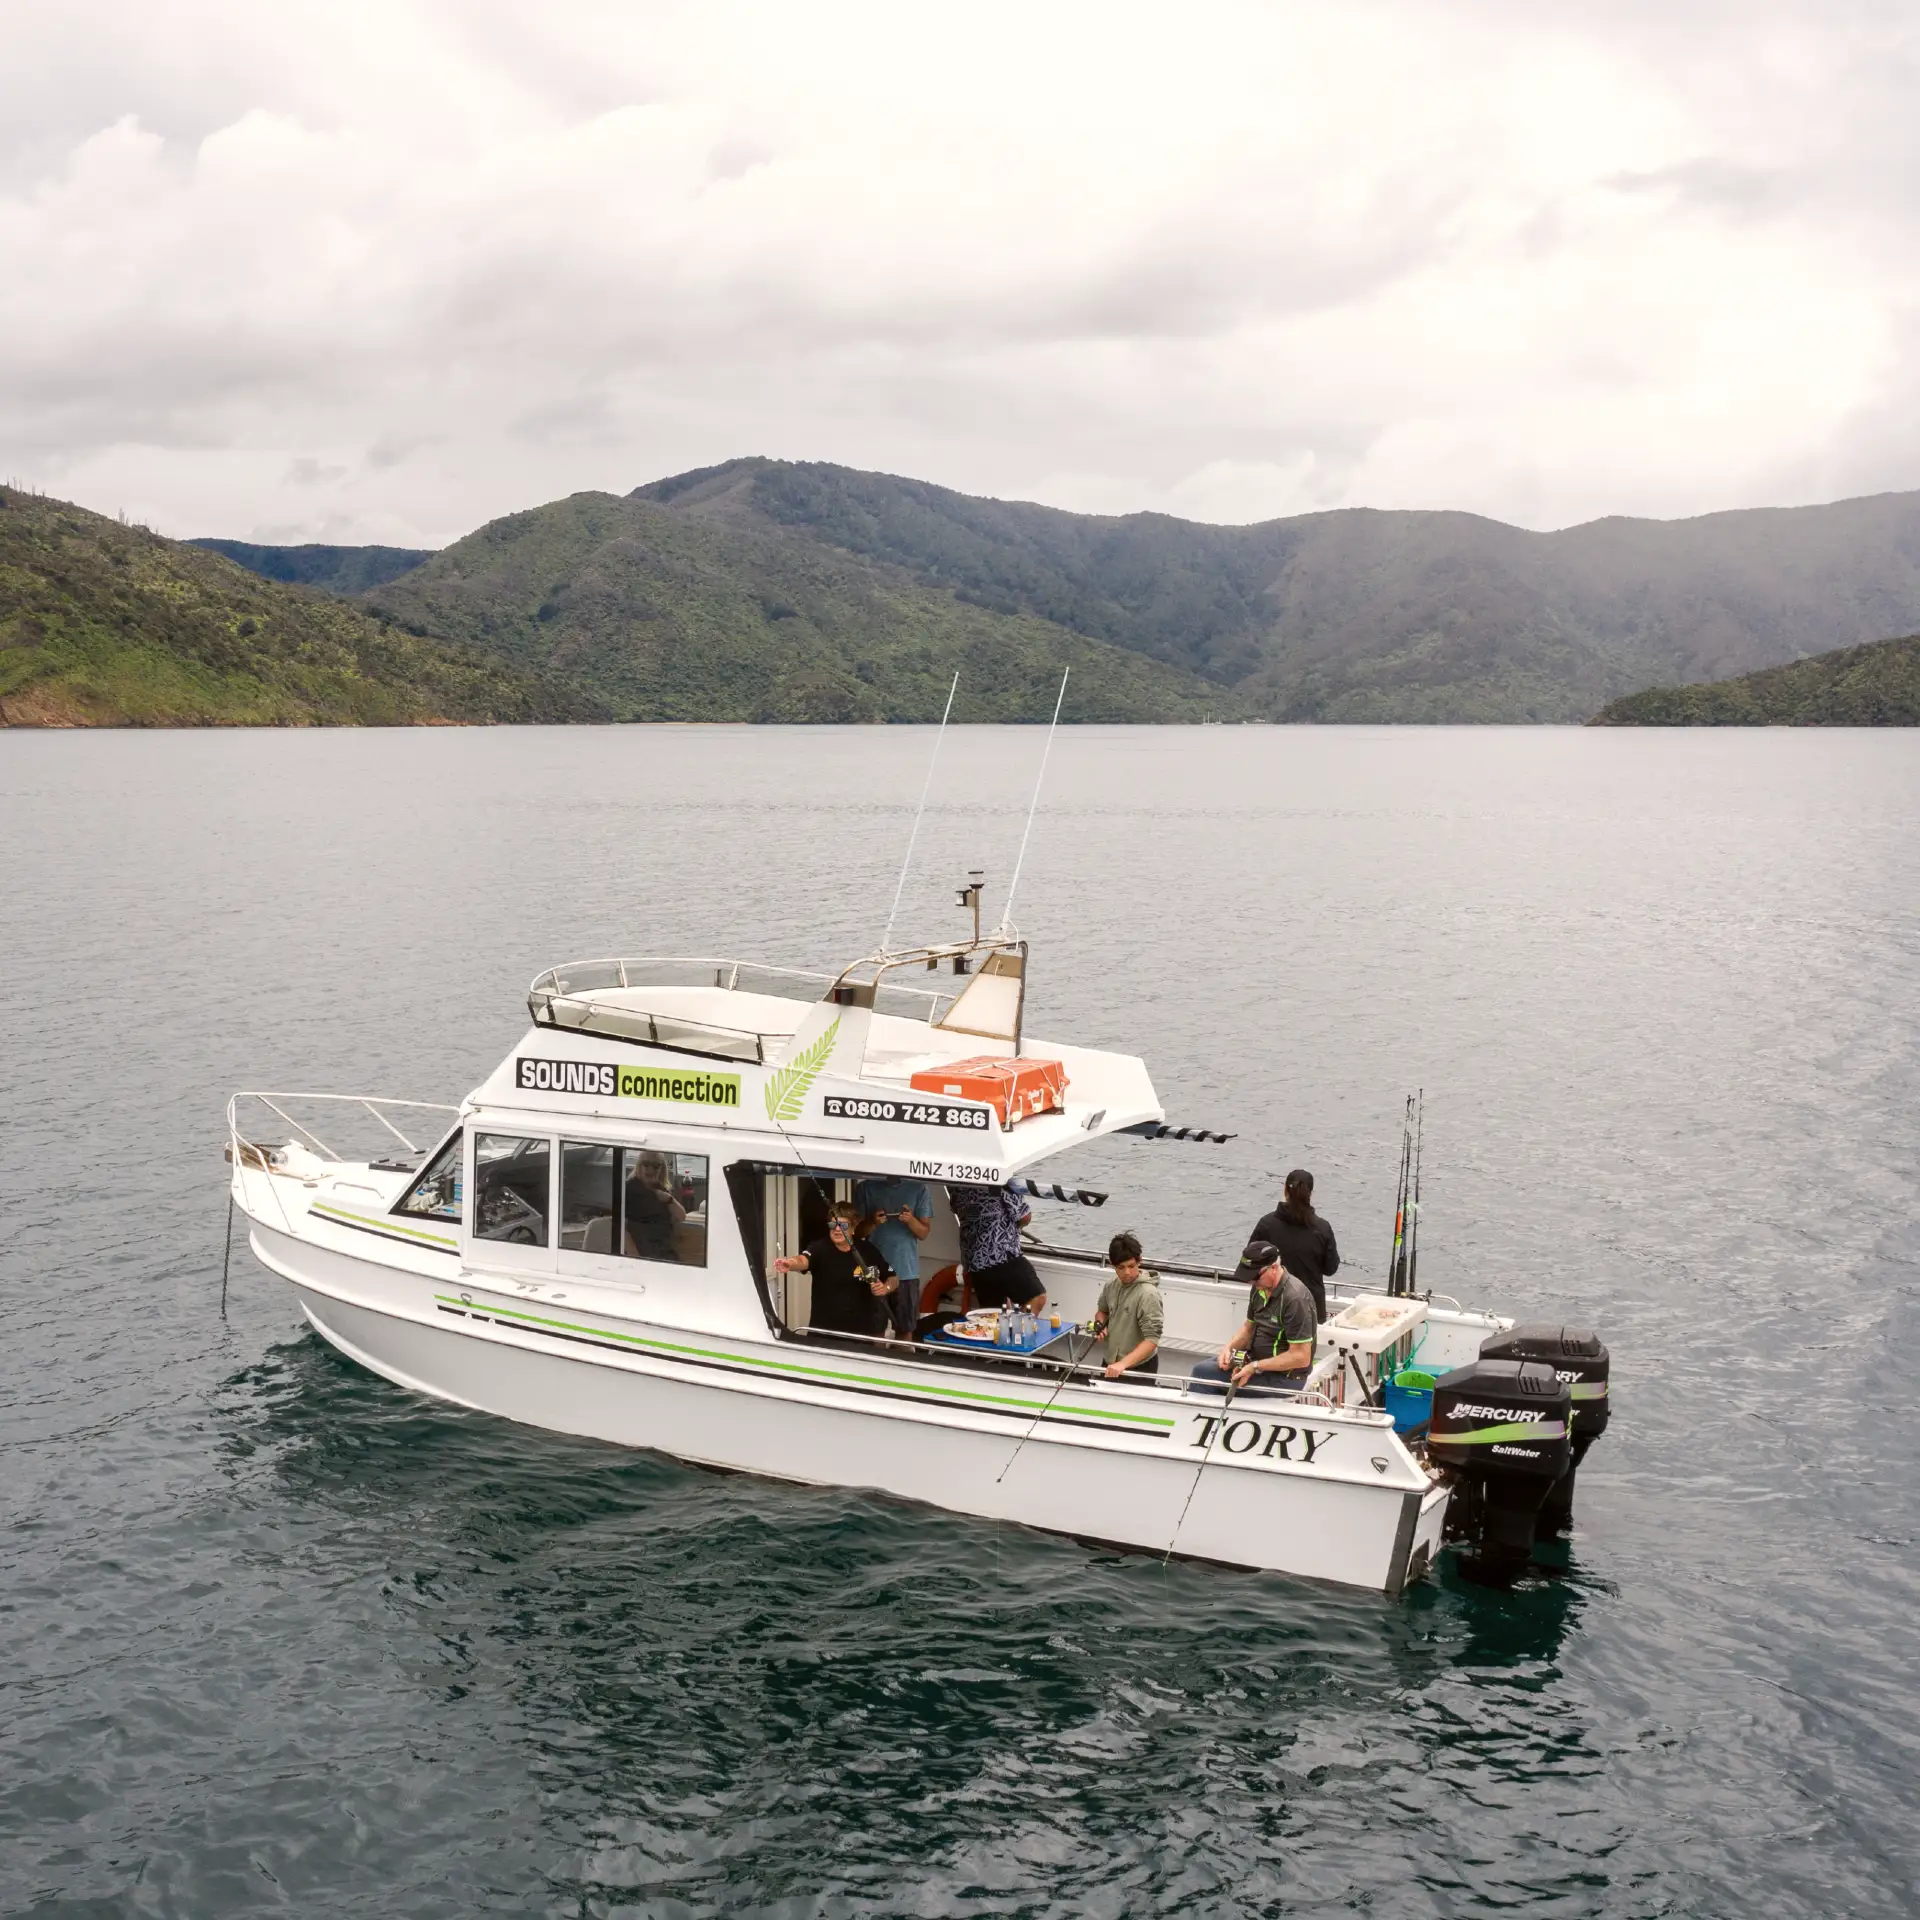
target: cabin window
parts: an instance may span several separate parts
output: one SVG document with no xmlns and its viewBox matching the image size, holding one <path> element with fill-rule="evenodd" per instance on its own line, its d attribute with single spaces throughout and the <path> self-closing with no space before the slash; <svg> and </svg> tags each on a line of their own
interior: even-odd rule
<svg viewBox="0 0 1920 1920">
<path fill-rule="evenodd" d="M 393 1209 L 394 1213 L 454 1222 L 461 1218 L 464 1165 L 464 1132 L 456 1131 L 437 1151 Z"/>
<path fill-rule="evenodd" d="M 566 1140 L 562 1146 L 561 1247 L 567 1250 L 699 1267 L 707 1265 L 708 1159 L 704 1156 Z"/>
<path fill-rule="evenodd" d="M 550 1141 L 482 1132 L 475 1137 L 473 1235 L 478 1239 L 541 1247 L 548 1245 Z"/>
</svg>

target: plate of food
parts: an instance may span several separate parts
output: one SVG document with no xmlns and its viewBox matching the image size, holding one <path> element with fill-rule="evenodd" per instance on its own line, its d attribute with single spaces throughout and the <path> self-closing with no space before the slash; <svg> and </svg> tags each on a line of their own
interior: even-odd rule
<svg viewBox="0 0 1920 1920">
<path fill-rule="evenodd" d="M 982 1344 L 992 1344 L 998 1331 L 998 1311 L 991 1309 L 976 1309 L 964 1319 L 950 1323 L 944 1330 L 947 1337 Z"/>
</svg>

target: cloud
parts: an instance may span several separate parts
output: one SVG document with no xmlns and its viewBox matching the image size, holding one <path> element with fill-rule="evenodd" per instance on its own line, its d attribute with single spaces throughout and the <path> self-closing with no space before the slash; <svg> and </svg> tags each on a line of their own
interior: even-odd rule
<svg viewBox="0 0 1920 1920">
<path fill-rule="evenodd" d="M 1906 12 L 1865 0 L 1699 7 L 1344 0 L 1142 6 L 616 5 L 430 0 L 285 5 L 76 3 L 9 14 L 0 46 L 0 464 L 49 488 L 124 505 L 169 531 L 247 534 L 271 525 L 427 545 L 531 502 L 757 451 L 883 467 L 995 494 L 1238 519 L 1343 504 L 1458 506 L 1544 526 L 1609 512 L 1677 513 L 1920 481 L 1913 378 L 1920 140 L 1910 109 L 1920 58 Z"/>
</svg>

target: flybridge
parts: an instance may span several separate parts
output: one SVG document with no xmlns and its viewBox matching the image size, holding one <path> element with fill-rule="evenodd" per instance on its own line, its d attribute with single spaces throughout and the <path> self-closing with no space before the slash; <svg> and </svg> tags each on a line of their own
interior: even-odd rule
<svg viewBox="0 0 1920 1920">
<path fill-rule="evenodd" d="M 950 945 L 873 955 L 832 976 L 726 958 L 655 956 L 588 960 L 555 967 L 534 980 L 528 997 L 535 1028 L 474 1097 L 477 1105 L 589 1107 L 605 1115 L 812 1138 L 861 1136 L 875 1149 L 947 1168 L 957 1148 L 971 1172 L 997 1179 L 1091 1138 L 1164 1120 L 1147 1068 L 1137 1057 L 1040 1040 L 1024 1034 L 1025 943 L 991 933 Z M 989 1101 L 928 1089 L 927 1082 L 963 1061 L 1027 1062 L 1065 1081 L 1060 1107 L 1007 1123 Z M 940 986 L 901 981 L 909 970 L 925 981 L 931 965 Z"/>
</svg>

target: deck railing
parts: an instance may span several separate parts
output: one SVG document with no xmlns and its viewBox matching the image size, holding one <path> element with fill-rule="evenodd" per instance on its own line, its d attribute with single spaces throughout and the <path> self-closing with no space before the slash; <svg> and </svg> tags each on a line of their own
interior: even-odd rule
<svg viewBox="0 0 1920 1920">
<path fill-rule="evenodd" d="M 423 1154 L 446 1129 L 416 1142 L 388 1116 L 412 1113 L 435 1113 L 448 1116 L 458 1115 L 460 1108 L 448 1104 L 385 1097 L 321 1093 L 245 1090 L 235 1093 L 228 1102 L 227 1115 L 230 1142 L 251 1146 L 258 1143 L 243 1140 L 240 1131 L 241 1102 L 256 1102 L 280 1119 L 323 1159 L 342 1163 L 349 1157 L 338 1152 L 313 1130 L 286 1112 L 280 1103 L 317 1103 L 341 1109 L 359 1109 L 376 1121 L 409 1155 Z"/>
<path fill-rule="evenodd" d="M 1014 1355 L 999 1349 L 932 1348 L 921 1342 L 905 1348 L 898 1340 L 837 1330 L 825 1336 L 782 1328 L 775 1337 L 796 1344 L 870 1351 L 878 1358 L 946 1367 L 1007 1368 L 1048 1376 L 1064 1387 L 1074 1379 L 1089 1385 L 1101 1380 L 1103 1363 L 1086 1355 L 1064 1361 L 1038 1351 Z M 1315 1360 L 1309 1383 L 1287 1399 L 1289 1404 L 1340 1413 L 1376 1426 L 1391 1425 L 1390 1417 L 1378 1409 L 1341 1400 L 1343 1384 L 1337 1362 L 1324 1354 Z M 1216 1382 L 1195 1380 L 1189 1375 L 1163 1374 L 1130 1378 L 1126 1385 L 1151 1388 L 1155 1393 L 1180 1402 L 1192 1399 L 1225 1400 L 1225 1388 Z M 1209 1357 L 1203 1349 L 1170 1350 L 1191 1359 Z M 1263 1393 L 1248 1396 L 1247 1404 L 1268 1405 L 1273 1396 Z"/>
<path fill-rule="evenodd" d="M 321 1162 L 333 1167 L 356 1164 L 356 1156 L 338 1151 L 314 1126 L 307 1124 L 286 1109 L 316 1104 L 361 1121 L 370 1117 L 415 1163 L 447 1133 L 449 1123 L 461 1110 L 448 1104 L 382 1097 L 302 1092 L 247 1090 L 235 1093 L 227 1103 L 228 1155 L 233 1168 L 231 1184 L 237 1196 L 247 1192 L 242 1181 L 249 1170 L 266 1176 L 267 1190 L 289 1232 L 293 1227 L 277 1182 L 301 1177 L 292 1167 L 274 1165 L 271 1155 L 278 1147 L 297 1144 Z M 265 1130 L 254 1125 L 243 1102 L 272 1115 L 290 1131 L 285 1142 L 268 1142 L 251 1136 Z M 431 1131 L 408 1116 L 440 1115 Z M 341 1138 L 337 1128 L 328 1122 L 328 1131 Z"/>
<path fill-rule="evenodd" d="M 643 956 L 590 959 L 561 964 L 538 975 L 529 988 L 529 1011 L 536 1024 L 570 1026 L 735 1058 L 765 1060 L 769 1038 L 777 1045 L 786 1035 L 765 1036 L 751 1026 L 701 1021 L 680 1014 L 602 998 L 652 987 L 717 989 L 810 1004 L 823 999 L 841 976 L 718 957 Z M 875 989 L 874 1011 L 931 1025 L 948 1009 L 957 995 L 884 980 Z M 686 1029 L 686 1039 L 668 1037 L 673 1029 Z"/>
</svg>

